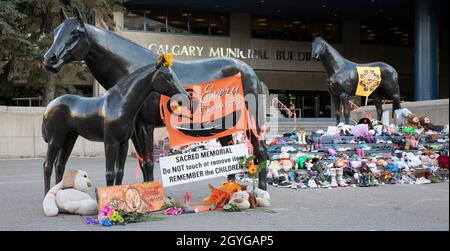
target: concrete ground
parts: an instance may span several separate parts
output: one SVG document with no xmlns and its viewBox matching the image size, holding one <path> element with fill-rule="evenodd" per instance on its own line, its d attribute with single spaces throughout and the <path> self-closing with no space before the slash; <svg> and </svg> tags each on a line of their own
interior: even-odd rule
<svg viewBox="0 0 450 251">
<path fill-rule="evenodd" d="M 288 230 L 362 230 L 366 231 L 403 230 L 418 231 L 449 230 L 449 183 L 422 185 L 388 185 L 372 188 L 358 188 L 307 190 L 294 190 L 283 188 L 270 188 L 273 205 L 271 211 L 261 210 L 234 213 L 216 212 L 206 212 L 194 215 L 166 216 L 160 221 L 156 221 L 116 226 L 110 228 L 87 225 L 82 217 L 71 215 L 61 215 L 52 218 L 44 216 L 42 210 L 43 188 L 42 159 L 30 159 L 26 160 L 0 160 L 0 230 L 94 230 L 98 231 L 125 230 L 257 230 L 265 231 Z M 191 204 L 200 204 L 202 198 L 209 194 L 208 181 L 218 187 L 224 178 L 211 180 L 164 189 L 166 194 L 181 200 L 186 190 L 194 196 Z M 68 164 L 68 168 L 75 168 L 87 171 L 96 186 L 105 185 L 104 170 L 104 158 L 81 159 L 72 157 Z M 136 159 L 129 158 L 126 163 L 125 184 L 141 181 L 136 176 Z M 155 171 L 156 178 L 160 177 L 158 167 Z M 94 197 L 94 190 L 90 193 Z"/>
</svg>

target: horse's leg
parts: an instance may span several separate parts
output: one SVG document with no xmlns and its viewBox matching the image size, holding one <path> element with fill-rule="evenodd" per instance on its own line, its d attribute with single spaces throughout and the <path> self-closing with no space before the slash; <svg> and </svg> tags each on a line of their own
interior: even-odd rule
<svg viewBox="0 0 450 251">
<path fill-rule="evenodd" d="M 382 97 L 380 93 L 376 91 L 375 91 L 372 96 L 374 105 L 375 105 L 377 113 L 377 118 L 380 122 L 381 121 L 383 112 L 382 103 Z"/>
<path fill-rule="evenodd" d="M 143 127 L 143 123 L 139 120 L 137 119 L 135 123 L 135 130 L 132 137 L 132 141 L 135 148 L 136 152 L 142 159 L 143 160 L 137 160 L 143 176 L 143 181 L 148 181 L 148 174 L 145 169 L 144 166 L 144 157 L 145 151 L 143 150 L 144 148 L 145 141 L 146 139 L 143 133 L 144 131 Z"/>
<path fill-rule="evenodd" d="M 340 122 L 341 110 L 340 112 L 341 101 L 339 97 L 340 96 L 336 96 L 332 95 L 331 98 L 333 103 L 335 107 L 335 111 L 336 123 L 339 124 Z"/>
<path fill-rule="evenodd" d="M 218 139 L 222 147 L 229 146 L 227 145 L 233 144 L 233 139 L 232 135 L 228 135 L 228 136 L 221 137 Z M 233 182 L 236 178 L 235 174 L 232 174 L 228 175 L 227 179 L 229 180 L 233 180 Z"/>
<path fill-rule="evenodd" d="M 54 184 L 57 184 L 62 180 L 67 162 L 69 158 L 75 144 L 78 137 L 78 135 L 74 133 L 69 133 L 62 148 L 59 153 L 58 159 L 57 159 L 55 171 L 56 177 L 56 183 Z"/>
<path fill-rule="evenodd" d="M 251 134 L 250 140 L 251 138 L 251 144 L 253 145 L 254 151 L 256 158 L 255 164 L 258 164 L 264 161 L 267 161 L 268 157 L 267 154 L 267 148 L 266 144 L 264 140 L 258 140 L 258 139 L 253 133 L 249 133 Z M 267 167 L 265 170 L 259 173 L 259 178 L 258 187 L 263 190 L 267 190 Z M 261 132 L 260 128 L 256 129 L 259 135 Z"/>
<path fill-rule="evenodd" d="M 144 150 L 143 161 L 143 168 L 147 174 L 147 180 L 145 181 L 154 181 L 154 126 L 147 123 L 144 127 L 144 140 L 143 145 L 144 147 L 143 152 Z"/>
<path fill-rule="evenodd" d="M 104 145 L 105 145 L 106 168 L 106 174 L 105 172 L 107 186 L 112 186 L 114 185 L 115 177 L 115 168 L 118 156 L 120 144 L 117 142 L 113 140 L 109 141 L 105 141 Z"/>
<path fill-rule="evenodd" d="M 117 166 L 115 180 L 115 185 L 121 185 L 122 183 L 123 178 L 124 174 L 124 168 L 127 156 L 129 144 L 127 140 L 125 143 L 121 143 L 119 147 L 119 150 L 117 163 L 116 168 Z"/>
<path fill-rule="evenodd" d="M 340 100 L 342 104 L 344 111 L 345 124 L 347 125 L 350 124 L 350 108 L 348 100 L 349 96 L 345 93 L 340 95 Z"/>
<path fill-rule="evenodd" d="M 43 165 L 44 173 L 44 193 L 46 194 L 50 189 L 50 179 L 52 174 L 54 163 L 60 150 L 60 145 L 55 141 L 50 140 L 48 144 L 47 152 L 45 160 Z"/>
</svg>

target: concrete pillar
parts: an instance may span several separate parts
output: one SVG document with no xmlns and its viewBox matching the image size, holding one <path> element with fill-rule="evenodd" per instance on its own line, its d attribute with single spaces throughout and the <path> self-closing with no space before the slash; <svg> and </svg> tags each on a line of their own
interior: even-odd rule
<svg viewBox="0 0 450 251">
<path fill-rule="evenodd" d="M 415 0 L 415 71 L 415 100 L 420 101 L 438 99 L 438 35 L 439 31 L 437 3 L 437 0 Z"/>
</svg>

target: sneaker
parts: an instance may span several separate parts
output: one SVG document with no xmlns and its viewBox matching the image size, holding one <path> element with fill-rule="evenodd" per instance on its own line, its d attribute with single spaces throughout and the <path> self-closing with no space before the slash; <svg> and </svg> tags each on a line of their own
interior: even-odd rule
<svg viewBox="0 0 450 251">
<path fill-rule="evenodd" d="M 420 185 L 423 184 L 430 184 L 431 182 L 431 181 L 423 177 L 420 178 L 416 180 L 416 184 Z"/>
<path fill-rule="evenodd" d="M 287 182 L 283 182 L 278 185 L 280 188 L 290 188 L 292 185 L 292 183 Z"/>
<path fill-rule="evenodd" d="M 318 187 L 315 181 L 313 180 L 315 179 L 310 179 L 308 182 L 308 187 L 311 188 L 318 188 Z"/>
</svg>

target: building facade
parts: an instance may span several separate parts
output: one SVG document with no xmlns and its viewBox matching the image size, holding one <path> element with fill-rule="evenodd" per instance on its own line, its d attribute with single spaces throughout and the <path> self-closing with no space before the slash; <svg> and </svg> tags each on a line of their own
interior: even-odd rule
<svg viewBox="0 0 450 251">
<path fill-rule="evenodd" d="M 404 13 L 394 13 L 400 10 L 398 4 L 393 4 L 388 1 L 377 1 L 371 0 L 364 4 L 345 5 L 353 1 L 341 1 L 344 6 L 336 7 L 336 1 L 325 1 L 315 3 L 311 1 L 299 1 L 293 5 L 291 1 L 200 1 L 156 1 L 132 0 L 124 2 L 125 10 L 114 14 L 114 19 L 117 26 L 117 33 L 157 53 L 170 52 L 179 60 L 195 60 L 220 56 L 237 58 L 249 64 L 268 87 L 271 94 L 278 94 L 281 101 L 288 107 L 296 110 L 300 117 L 330 117 L 333 109 L 327 90 L 327 76 L 321 62 L 311 59 L 311 43 L 315 36 L 321 36 L 334 46 L 343 56 L 355 62 L 362 63 L 382 61 L 394 66 L 399 71 L 402 100 L 407 101 L 429 99 L 448 98 L 448 32 L 443 22 L 445 18 L 439 18 L 438 8 L 447 4 L 436 1 L 401 1 Z M 420 20 L 419 15 L 431 15 L 432 22 Z M 431 93 L 423 97 L 415 93 L 425 89 Z M 417 60 L 421 64 L 426 61 L 431 67 L 416 66 Z M 438 34 L 427 34 L 430 26 Z M 424 42 L 427 50 L 426 55 L 418 56 L 424 49 Z M 379 15 L 364 15 L 369 11 Z M 437 9 L 426 11 L 425 7 Z M 355 98 L 356 103 L 360 103 L 360 98 Z M 417 84 L 418 77 L 422 82 Z M 435 76 L 429 76 L 435 71 Z"/>
</svg>

